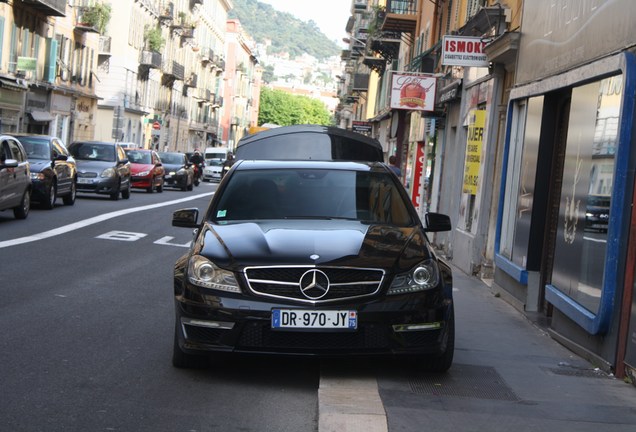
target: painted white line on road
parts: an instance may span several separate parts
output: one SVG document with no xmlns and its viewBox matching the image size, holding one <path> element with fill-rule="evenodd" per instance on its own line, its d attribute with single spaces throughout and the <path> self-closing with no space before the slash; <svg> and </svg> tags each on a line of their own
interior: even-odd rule
<svg viewBox="0 0 636 432">
<path fill-rule="evenodd" d="M 388 427 L 385 410 L 379 394 L 376 378 L 368 377 L 351 378 L 347 376 L 335 375 L 327 371 L 321 370 L 320 384 L 318 393 L 319 401 L 319 432 L 388 432 Z"/>
<path fill-rule="evenodd" d="M 189 201 L 208 196 L 213 195 L 215 192 L 209 192 L 175 200 L 158 203 L 144 206 L 125 209 L 104 214 L 80 221 L 47 231 L 29 236 L 4 241 L 0 242 L 0 248 L 4 248 L 8 247 L 32 242 L 60 235 L 114 218 L 134 213 L 176 204 Z"/>
</svg>

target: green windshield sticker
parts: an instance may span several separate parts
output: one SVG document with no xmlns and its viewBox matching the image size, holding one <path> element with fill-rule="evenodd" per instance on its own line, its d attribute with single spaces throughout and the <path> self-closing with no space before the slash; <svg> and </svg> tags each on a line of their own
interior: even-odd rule
<svg viewBox="0 0 636 432">
<path fill-rule="evenodd" d="M 218 211 L 217 212 L 217 217 L 226 217 L 226 210 L 220 210 Z"/>
</svg>

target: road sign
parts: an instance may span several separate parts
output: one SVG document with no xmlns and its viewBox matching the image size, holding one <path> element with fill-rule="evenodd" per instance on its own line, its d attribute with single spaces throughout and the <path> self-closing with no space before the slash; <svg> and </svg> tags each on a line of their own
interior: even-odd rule
<svg viewBox="0 0 636 432">
<path fill-rule="evenodd" d="M 157 121 L 155 121 L 152 126 L 153 128 L 153 129 L 157 130 L 161 129 L 161 124 Z"/>
</svg>

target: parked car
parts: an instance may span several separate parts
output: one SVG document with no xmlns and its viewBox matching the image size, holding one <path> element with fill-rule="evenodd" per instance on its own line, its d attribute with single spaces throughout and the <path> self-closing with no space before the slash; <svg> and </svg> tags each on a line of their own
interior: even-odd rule
<svg viewBox="0 0 636 432">
<path fill-rule="evenodd" d="M 131 184 L 131 166 L 122 147 L 118 144 L 113 142 L 93 141 L 76 141 L 69 146 L 69 151 L 76 161 L 78 172 L 77 191 L 109 195 L 111 199 L 117 200 L 120 194 L 125 199 L 130 198 Z"/>
<path fill-rule="evenodd" d="M 30 165 L 32 184 L 32 201 L 38 203 L 46 209 L 53 209 L 58 197 L 61 197 L 65 205 L 73 205 L 76 199 L 77 181 L 77 169 L 75 160 L 70 154 L 61 139 L 53 136 L 39 135 L 28 135 L 18 134 L 14 137 L 19 139 L 26 152 Z"/>
<path fill-rule="evenodd" d="M 128 159 L 131 164 L 131 170 L 132 174 L 131 185 L 134 188 L 138 188 L 145 189 L 148 193 L 152 193 L 155 189 L 160 193 L 163 191 L 165 170 L 157 152 L 153 150 L 141 149 L 124 149 Z"/>
<path fill-rule="evenodd" d="M 177 152 L 159 152 L 159 156 L 165 168 L 164 185 L 176 188 L 180 188 L 184 191 L 189 190 L 193 190 L 194 178 L 194 171 L 193 166 L 185 154 Z"/>
<path fill-rule="evenodd" d="M 28 215 L 30 209 L 32 184 L 30 174 L 30 168 L 26 153 L 19 140 L 12 136 L 4 135 L 0 135 L 0 211 L 12 209 L 16 219 L 25 219 Z"/>
<path fill-rule="evenodd" d="M 437 257 L 428 242 L 427 233 L 450 230 L 450 221 L 447 215 L 427 213 L 423 225 L 405 190 L 386 164 L 378 162 L 322 161 L 272 161 L 238 160 L 221 183 L 201 221 L 198 209 L 182 209 L 174 212 L 172 226 L 197 228 L 192 248 L 176 262 L 174 270 L 174 292 L 176 315 L 173 357 L 174 367 L 190 367 L 207 353 L 226 352 L 310 355 L 398 355 L 416 357 L 427 370 L 444 371 L 451 367 L 454 350 L 454 315 L 451 268 Z"/>
</svg>

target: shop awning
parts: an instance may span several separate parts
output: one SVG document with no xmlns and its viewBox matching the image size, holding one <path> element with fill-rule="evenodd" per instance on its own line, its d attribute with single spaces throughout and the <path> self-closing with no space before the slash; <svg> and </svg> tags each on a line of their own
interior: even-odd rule
<svg viewBox="0 0 636 432">
<path fill-rule="evenodd" d="M 44 111 L 35 110 L 30 112 L 29 113 L 29 114 L 35 122 L 46 122 L 51 121 L 55 118 L 48 112 Z"/>
<path fill-rule="evenodd" d="M 15 80 L 0 78 L 0 87 L 15 91 L 24 91 L 28 89 L 28 88 L 25 84 L 19 83 Z"/>
</svg>

